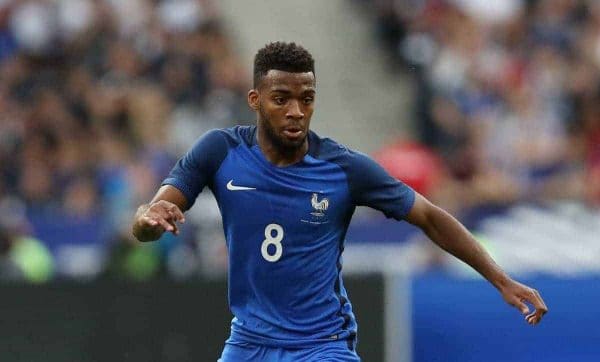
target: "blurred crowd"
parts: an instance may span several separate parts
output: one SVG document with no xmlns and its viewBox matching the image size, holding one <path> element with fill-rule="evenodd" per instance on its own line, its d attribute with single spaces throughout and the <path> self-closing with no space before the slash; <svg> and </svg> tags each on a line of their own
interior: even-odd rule
<svg viewBox="0 0 600 362">
<path fill-rule="evenodd" d="M 248 114 L 245 98 L 249 77 L 239 63 L 215 5 L 212 0 L 55 0 L 1 0 L 0 5 L 0 279 L 42 281 L 54 278 L 95 278 L 103 275 L 141 279 L 167 272 L 172 275 L 186 275 L 196 270 L 197 236 L 211 237 L 223 231 L 200 230 L 193 221 L 206 217 L 219 218 L 211 211 L 187 222 L 180 238 L 163 237 L 160 242 L 139 246 L 133 242 L 130 230 L 132 217 L 136 207 L 150 199 L 178 157 L 206 130 L 252 119 Z"/>
<path fill-rule="evenodd" d="M 149 200 L 178 157 L 205 131 L 253 120 L 245 100 L 250 78 L 236 55 L 214 0 L 0 0 L 0 280 L 26 280 L 37 282 L 62 278 L 84 280 L 101 277 L 141 280 L 166 275 L 176 278 L 223 273 L 226 257 L 219 213 L 212 197 L 202 194 L 189 214 L 179 238 L 167 234 L 156 243 L 141 244 L 133 240 L 130 229 L 135 207 Z M 410 75 L 415 86 L 415 129 L 419 141 L 388 146 L 373 156 L 393 173 L 455 214 L 526 201 L 575 199 L 591 207 L 600 207 L 600 2 L 592 0 L 356 0 L 373 19 L 380 41 L 393 59 L 390 69 Z"/>
<path fill-rule="evenodd" d="M 591 207 L 600 206 L 600 2 L 593 0 L 368 0 L 358 2 L 373 16 L 379 39 L 393 59 L 392 67 L 411 76 L 415 85 L 415 127 L 423 149 L 432 152 L 442 166 L 434 185 L 423 190 L 453 212 L 490 205 L 509 205 L 520 201 L 578 200 Z"/>
</svg>

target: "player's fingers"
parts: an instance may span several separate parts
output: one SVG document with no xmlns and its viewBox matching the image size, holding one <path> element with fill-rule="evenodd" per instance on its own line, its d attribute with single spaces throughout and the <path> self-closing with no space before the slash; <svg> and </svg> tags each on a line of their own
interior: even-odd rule
<svg viewBox="0 0 600 362">
<path fill-rule="evenodd" d="M 168 208 L 168 210 L 172 217 L 177 221 L 184 222 L 185 217 L 184 216 L 184 215 L 176 204 L 169 203 Z"/>
<path fill-rule="evenodd" d="M 155 219 L 159 224 L 160 225 L 167 231 L 173 231 L 173 226 L 167 221 L 163 218 L 155 218 Z"/>
<path fill-rule="evenodd" d="M 535 308 L 535 314 L 540 318 L 546 313 L 548 309 L 543 300 L 537 291 L 538 290 L 531 290 L 531 291 L 527 299 Z"/>
<path fill-rule="evenodd" d="M 183 215 L 176 206 L 174 209 L 170 209 L 169 211 L 170 219 L 176 222 L 181 222 L 182 224 L 185 220 L 185 219 Z"/>
<path fill-rule="evenodd" d="M 523 315 L 527 315 L 529 312 L 529 307 L 522 301 L 524 300 L 516 299 L 510 304 L 512 305 L 518 309 Z"/>
<path fill-rule="evenodd" d="M 531 325 L 534 325 L 538 323 L 538 320 L 534 314 L 533 316 L 526 318 L 527 323 Z"/>
<path fill-rule="evenodd" d="M 179 216 L 181 213 L 178 207 L 174 204 L 165 200 L 161 200 L 156 204 L 158 205 L 162 208 L 166 210 L 168 213 Z"/>
<path fill-rule="evenodd" d="M 140 221 L 143 225 L 144 224 L 152 226 L 157 226 L 159 223 L 154 219 L 148 216 L 144 215 L 142 217 L 141 215 Z"/>
<path fill-rule="evenodd" d="M 535 313 L 532 313 L 526 317 L 526 321 L 531 325 L 535 325 L 539 323 L 541 319 L 541 317 Z"/>
<path fill-rule="evenodd" d="M 161 218 L 155 218 L 148 216 L 143 216 L 142 215 L 141 220 L 144 224 L 148 225 L 153 228 L 158 228 L 162 229 L 161 232 L 165 232 L 163 231 L 168 230 L 171 231 L 172 227 L 168 222 Z"/>
<path fill-rule="evenodd" d="M 160 224 L 164 229 L 166 231 L 172 232 L 173 234 L 178 235 L 179 233 L 179 229 L 177 225 L 177 221 L 175 217 L 168 211 L 166 211 L 166 217 L 159 216 L 155 218 Z"/>
<path fill-rule="evenodd" d="M 532 317 L 531 317 L 535 324 L 539 323 L 544 315 L 545 315 L 546 311 L 542 309 L 537 309 L 532 313 Z"/>
<path fill-rule="evenodd" d="M 548 309 L 543 299 L 537 290 L 534 289 L 533 292 L 540 306 L 539 309 L 536 305 L 536 310 L 540 311 L 542 316 L 548 312 Z"/>
<path fill-rule="evenodd" d="M 528 321 L 532 321 L 538 318 L 538 316 L 535 311 L 530 313 L 524 318 Z"/>
<path fill-rule="evenodd" d="M 185 217 L 182 211 L 176 206 L 175 207 L 175 216 L 176 216 L 178 221 L 182 223 L 186 222 L 185 221 Z"/>
<path fill-rule="evenodd" d="M 179 233 L 179 229 L 177 225 L 175 220 L 174 219 L 170 219 L 169 222 L 172 228 L 172 230 L 170 230 L 174 235 L 178 235 Z"/>
<path fill-rule="evenodd" d="M 165 200 L 160 200 L 151 206 L 149 210 L 160 214 L 163 218 L 168 219 L 173 219 L 179 222 L 185 222 L 185 218 L 183 213 L 178 206 L 172 203 Z"/>
<path fill-rule="evenodd" d="M 541 320 L 544 315 L 548 310 L 543 300 L 539 294 L 536 290 L 531 290 L 527 299 L 530 303 L 534 305 L 535 309 L 534 311 L 526 316 L 526 319 L 529 324 L 534 325 L 538 324 Z"/>
<path fill-rule="evenodd" d="M 155 215 L 159 215 L 163 218 L 167 219 L 167 218 L 171 217 L 170 211 L 171 207 L 172 204 L 163 200 L 160 201 L 155 203 L 151 205 L 151 207 L 147 210 L 146 214 L 154 216 Z"/>
</svg>

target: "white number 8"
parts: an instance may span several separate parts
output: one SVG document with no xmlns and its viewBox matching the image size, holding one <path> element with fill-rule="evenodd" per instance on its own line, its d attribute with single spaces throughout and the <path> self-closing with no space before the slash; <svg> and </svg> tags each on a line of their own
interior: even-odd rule
<svg viewBox="0 0 600 362">
<path fill-rule="evenodd" d="M 284 236 L 284 232 L 282 226 L 275 224 L 270 224 L 266 226 L 264 234 L 266 239 L 263 242 L 261 246 L 261 253 L 264 259 L 270 262 L 276 262 L 281 258 L 282 254 L 282 246 L 281 242 Z M 275 245 L 275 253 L 271 255 L 268 251 L 268 245 Z M 274 237 L 272 234 L 274 230 L 276 232 Z"/>
</svg>

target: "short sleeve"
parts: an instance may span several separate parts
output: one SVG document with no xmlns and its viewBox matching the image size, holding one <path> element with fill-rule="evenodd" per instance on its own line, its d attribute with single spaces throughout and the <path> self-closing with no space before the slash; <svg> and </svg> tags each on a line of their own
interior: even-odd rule
<svg viewBox="0 0 600 362">
<path fill-rule="evenodd" d="M 228 147 L 223 132 L 219 130 L 212 130 L 203 135 L 194 145 L 175 165 L 170 172 L 168 176 L 162 183 L 162 185 L 172 185 L 181 191 L 186 196 L 188 206 L 190 209 L 197 197 L 204 187 L 211 184 L 214 176 L 227 154 Z"/>
<path fill-rule="evenodd" d="M 389 218 L 393 218 L 399 220 L 404 219 L 411 209 L 415 200 L 415 191 L 405 184 L 399 181 L 390 175 L 378 164 L 368 156 L 359 152 L 348 150 L 345 156 L 347 157 L 345 170 L 348 178 L 352 199 L 357 206 L 367 206 L 381 211 Z"/>
</svg>

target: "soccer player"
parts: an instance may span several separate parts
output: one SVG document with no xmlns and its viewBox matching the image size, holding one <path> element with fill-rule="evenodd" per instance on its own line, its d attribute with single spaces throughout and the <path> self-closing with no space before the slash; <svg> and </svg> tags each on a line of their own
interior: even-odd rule
<svg viewBox="0 0 600 362">
<path fill-rule="evenodd" d="M 133 233 L 141 241 L 157 240 L 165 231 L 178 234 L 178 224 L 185 221 L 183 212 L 191 208 L 198 194 L 207 185 L 214 194 L 221 211 L 229 256 L 229 305 L 234 317 L 231 324 L 231 334 L 225 345 L 220 361 L 360 361 L 356 351 L 357 325 L 341 276 L 341 259 L 346 231 L 356 206 L 365 205 L 381 211 L 388 217 L 407 221 L 421 228 L 430 239 L 442 248 L 470 265 L 496 287 L 506 302 L 518 308 L 529 324 L 536 325 L 548 309 L 537 291 L 511 279 L 457 220 L 390 175 L 370 158 L 309 130 L 316 97 L 316 82 L 313 58 L 307 50 L 295 43 L 273 42 L 258 50 L 254 63 L 254 84 L 247 97 L 248 104 L 257 114 L 257 126 L 240 126 L 209 131 L 178 161 L 150 203 L 140 206 L 133 222 Z M 531 313 L 525 302 L 531 303 L 535 308 Z"/>
</svg>

